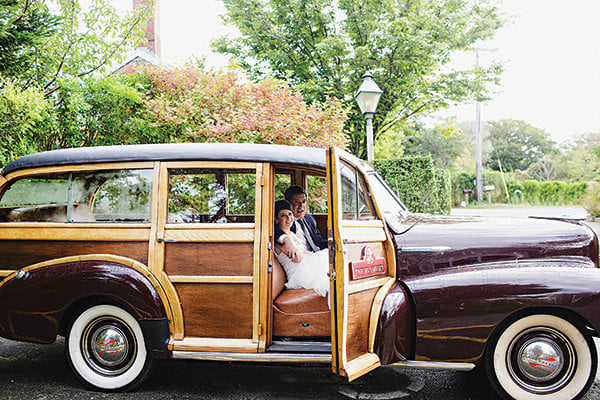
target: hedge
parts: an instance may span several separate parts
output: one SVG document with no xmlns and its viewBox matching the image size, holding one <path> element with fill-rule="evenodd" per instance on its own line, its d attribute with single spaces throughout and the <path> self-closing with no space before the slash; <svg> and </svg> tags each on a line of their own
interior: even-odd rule
<svg viewBox="0 0 600 400">
<path fill-rule="evenodd" d="M 449 214 L 451 209 L 451 188 L 449 171 L 435 167 L 430 156 L 412 156 L 396 159 L 374 160 L 374 168 L 408 208 L 411 212 L 445 214 Z"/>
<path fill-rule="evenodd" d="M 588 185 L 586 182 L 577 182 L 569 183 L 561 181 L 546 181 L 542 182 L 534 180 L 527 180 L 523 181 L 507 181 L 508 190 L 511 197 L 511 202 L 514 201 L 514 191 L 520 189 L 521 193 L 519 201 L 529 204 L 560 205 L 567 205 L 582 204 L 582 199 L 586 192 Z"/>
<path fill-rule="evenodd" d="M 519 203 L 549 205 L 577 205 L 582 204 L 582 199 L 589 185 L 585 182 L 575 182 L 571 183 L 560 181 L 548 181 L 526 180 L 522 181 L 510 180 L 507 183 L 507 187 L 510 197 L 510 202 L 514 203 L 514 190 L 520 190 L 521 192 L 518 199 Z M 454 206 L 459 204 L 466 199 L 462 189 L 470 189 L 474 191 L 469 197 L 469 202 L 474 204 L 475 200 L 474 175 L 466 173 L 460 173 L 452 177 L 452 199 Z M 483 185 L 494 185 L 495 189 L 491 192 L 490 196 L 493 203 L 507 203 L 506 193 L 499 172 L 495 171 L 484 171 L 483 180 Z M 484 193 L 484 202 L 488 202 L 488 194 Z"/>
</svg>

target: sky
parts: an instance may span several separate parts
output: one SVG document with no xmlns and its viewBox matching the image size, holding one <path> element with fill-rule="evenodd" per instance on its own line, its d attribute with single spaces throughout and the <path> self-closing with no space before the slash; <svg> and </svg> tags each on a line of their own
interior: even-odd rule
<svg viewBox="0 0 600 400">
<path fill-rule="evenodd" d="M 505 119 L 520 119 L 548 132 L 555 141 L 564 142 L 579 134 L 600 131 L 600 0 L 504 0 L 501 4 L 501 9 L 511 20 L 491 41 L 477 45 L 497 51 L 480 53 L 480 64 L 484 66 L 494 59 L 504 61 L 504 71 L 501 85 L 493 89 L 493 99 L 482 105 L 481 121 Z M 162 59 L 169 64 L 180 64 L 191 58 L 205 56 L 207 67 L 220 68 L 227 66 L 228 60 L 227 56 L 211 53 L 210 41 L 224 35 L 236 35 L 235 28 L 224 26 L 220 16 L 226 11 L 220 0 L 187 1 L 183 0 L 160 0 L 158 7 L 158 21 L 161 38 Z M 454 107 L 436 115 L 458 121 L 472 121 L 475 117 L 475 104 Z M 463 53 L 455 57 L 456 67 L 466 67 L 475 63 L 475 54 Z"/>
</svg>

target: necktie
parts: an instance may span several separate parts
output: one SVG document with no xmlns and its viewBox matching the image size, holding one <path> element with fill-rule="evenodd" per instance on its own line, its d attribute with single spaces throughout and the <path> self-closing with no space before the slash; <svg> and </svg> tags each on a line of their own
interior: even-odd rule
<svg viewBox="0 0 600 400">
<path fill-rule="evenodd" d="M 311 252 L 317 252 L 320 250 L 315 244 L 307 227 L 303 219 L 299 219 L 298 222 L 301 228 L 306 239 L 307 245 L 307 246 Z"/>
</svg>

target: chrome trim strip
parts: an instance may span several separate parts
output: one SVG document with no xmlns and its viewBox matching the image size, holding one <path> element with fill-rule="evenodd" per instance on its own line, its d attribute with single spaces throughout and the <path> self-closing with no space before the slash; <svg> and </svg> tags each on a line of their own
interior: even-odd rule
<svg viewBox="0 0 600 400">
<path fill-rule="evenodd" d="M 447 246 L 435 246 L 431 247 L 403 247 L 399 250 L 404 253 L 426 253 L 439 252 L 443 252 L 451 250 L 451 247 Z"/>
<path fill-rule="evenodd" d="M 406 361 L 402 361 L 387 365 L 390 366 L 395 366 L 405 368 L 410 368 L 432 370 L 443 370 L 466 371 L 470 371 L 475 368 L 475 364 L 471 363 L 447 362 L 439 362 L 417 361 L 408 360 Z"/>
<path fill-rule="evenodd" d="M 299 362 L 318 363 L 331 363 L 331 354 L 304 354 L 282 353 L 242 353 L 220 352 L 204 352 L 182 351 L 172 351 L 172 359 L 190 359 L 197 360 L 220 361 L 237 361 L 260 362 L 286 362 L 295 363 Z"/>
</svg>

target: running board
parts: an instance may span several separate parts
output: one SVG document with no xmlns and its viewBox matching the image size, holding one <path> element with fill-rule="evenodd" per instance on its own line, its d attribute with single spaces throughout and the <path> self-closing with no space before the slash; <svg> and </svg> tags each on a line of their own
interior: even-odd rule
<svg viewBox="0 0 600 400">
<path fill-rule="evenodd" d="M 172 351 L 172 359 L 186 359 L 212 361 L 233 361 L 256 362 L 268 362 L 291 363 L 331 363 L 331 354 L 305 354 L 283 353 L 276 353 L 272 352 L 266 353 L 241 353 L 219 352 L 207 352 L 185 351 Z"/>
<path fill-rule="evenodd" d="M 266 349 L 268 353 L 272 352 L 277 353 L 303 353 L 305 354 L 310 353 L 327 354 L 331 354 L 331 342 L 300 341 L 289 341 L 283 340 L 281 341 L 273 341 L 271 346 Z"/>
<path fill-rule="evenodd" d="M 475 368 L 475 364 L 471 363 L 444 362 L 439 362 L 417 361 L 408 360 L 406 361 L 402 361 L 387 365 L 388 366 L 396 366 L 404 368 L 409 368 L 431 370 L 443 370 L 466 371 L 470 371 Z"/>
</svg>

